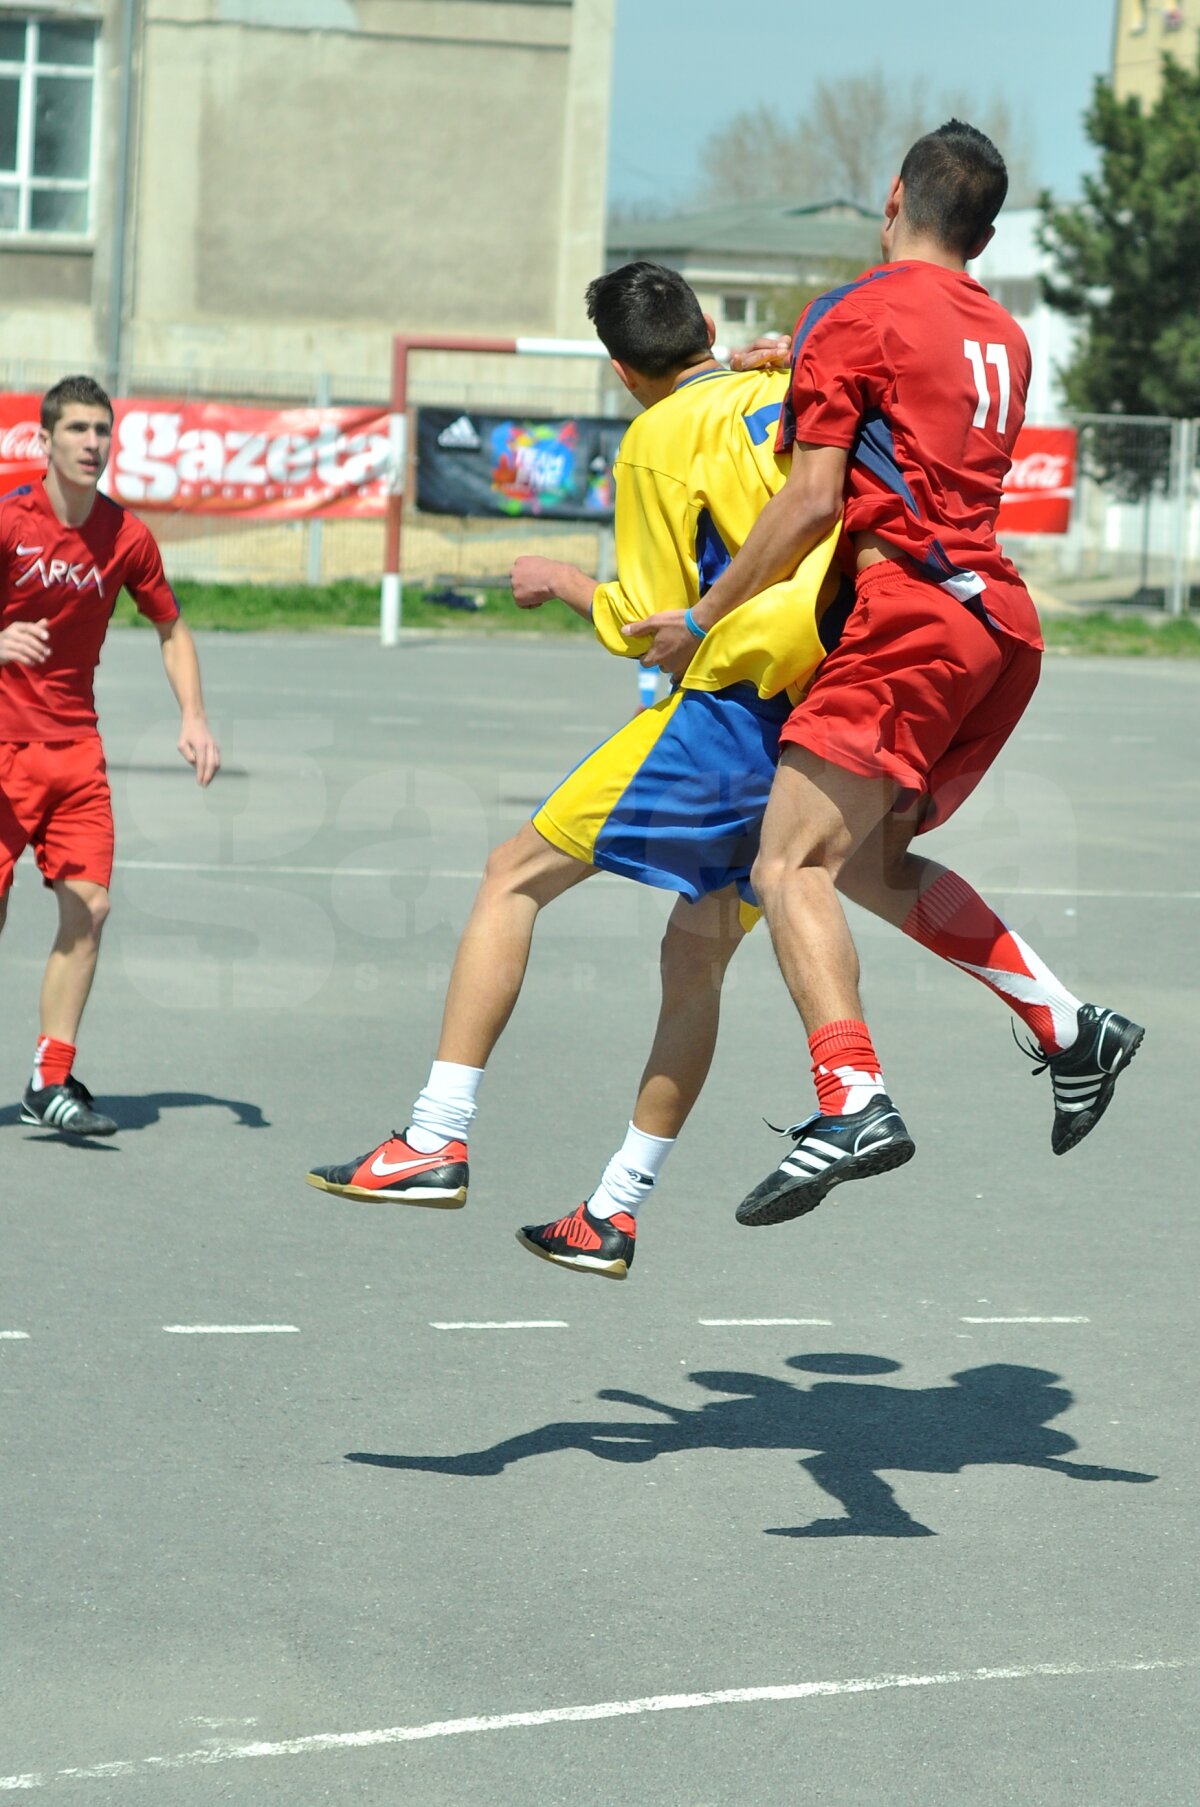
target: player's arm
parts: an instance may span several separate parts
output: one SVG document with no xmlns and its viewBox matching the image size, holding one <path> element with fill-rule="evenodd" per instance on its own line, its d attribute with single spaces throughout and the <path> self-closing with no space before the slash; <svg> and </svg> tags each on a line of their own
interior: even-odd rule
<svg viewBox="0 0 1200 1807">
<path fill-rule="evenodd" d="M 180 709 L 181 721 L 178 748 L 184 758 L 194 767 L 197 781 L 201 786 L 207 786 L 220 768 L 220 751 L 206 719 L 198 657 L 192 634 L 180 617 L 176 616 L 173 620 L 153 623 L 160 639 L 163 663 L 167 678 Z"/>
<path fill-rule="evenodd" d="M 742 603 L 795 572 L 802 561 L 832 529 L 841 515 L 848 451 L 842 447 L 798 444 L 793 450 L 789 474 L 782 488 L 768 501 L 730 565 L 691 610 L 692 621 L 705 632 Z M 654 636 L 642 662 L 679 672 L 685 669 L 700 642 L 679 611 L 653 614 L 639 630 Z"/>
<path fill-rule="evenodd" d="M 510 576 L 514 601 L 519 608 L 529 610 L 543 606 L 546 602 L 559 600 L 584 620 L 591 620 L 592 599 L 597 587 L 597 580 L 571 564 L 535 555 L 524 555 L 515 559 Z"/>
</svg>

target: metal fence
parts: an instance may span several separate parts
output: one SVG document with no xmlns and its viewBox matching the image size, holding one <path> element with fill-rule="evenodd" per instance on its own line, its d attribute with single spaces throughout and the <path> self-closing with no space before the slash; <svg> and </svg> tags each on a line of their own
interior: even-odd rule
<svg viewBox="0 0 1200 1807">
<path fill-rule="evenodd" d="M 1200 599 L 1200 422 L 1156 417 L 1086 415 L 1074 419 L 1079 432 L 1076 485 L 1069 530 L 1065 535 L 1005 537 L 1005 548 L 1032 587 L 1046 598 L 1099 607 L 1130 605 L 1181 615 L 1189 610 L 1193 591 Z"/>
<path fill-rule="evenodd" d="M 1063 535 L 1005 536 L 1005 548 L 1041 599 L 1102 606 L 1129 604 L 1183 614 L 1200 595 L 1200 421 L 1147 417 L 1090 415 L 1076 417 L 1079 439 L 1076 489 L 1069 530 Z M 384 522 L 380 520 L 251 521 L 177 513 L 152 516 L 170 576 L 205 581 L 321 585 L 345 579 L 378 580 L 384 564 Z M 500 581 L 521 552 L 541 551 L 606 576 L 611 574 L 611 531 L 600 525 L 530 519 L 461 519 L 423 514 L 410 504 L 405 513 L 404 580 L 454 583 Z M 512 357 L 466 365 L 435 359 L 417 365 L 410 383 L 411 403 L 544 414 L 628 414 L 629 401 L 603 360 L 568 377 L 535 361 Z M 134 370 L 124 393 L 271 405 L 387 406 L 388 378 L 288 372 L 214 372 L 199 367 Z M 62 375 L 61 367 L 0 360 L 0 389 L 40 391 Z"/>
</svg>

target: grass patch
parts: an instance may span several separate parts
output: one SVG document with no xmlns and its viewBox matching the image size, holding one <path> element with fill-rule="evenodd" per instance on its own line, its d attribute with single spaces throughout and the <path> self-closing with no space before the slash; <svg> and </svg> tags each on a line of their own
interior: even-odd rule
<svg viewBox="0 0 1200 1807">
<path fill-rule="evenodd" d="M 378 627 L 380 616 L 379 584 L 348 580 L 322 587 L 203 583 L 181 580 L 174 585 L 186 620 L 191 628 L 234 632 L 278 630 L 303 631 Z M 405 586 L 402 607 L 404 627 L 480 633 L 502 632 L 591 633 L 590 627 L 559 602 L 533 611 L 517 610 L 507 586 L 488 586 L 465 582 L 451 585 Z M 113 615 L 115 623 L 148 625 L 124 592 Z M 483 596 L 484 606 L 478 609 L 455 608 L 428 598 L 448 593 L 466 597 Z"/>
<path fill-rule="evenodd" d="M 1042 621 L 1044 637 L 1049 648 L 1088 654 L 1157 657 L 1200 657 L 1200 623 L 1186 617 L 1126 617 L 1102 611 L 1078 615 L 1046 615 Z"/>
<path fill-rule="evenodd" d="M 379 589 L 376 583 L 346 581 L 322 587 L 180 582 L 175 586 L 188 624 L 194 628 L 223 631 L 377 629 L 379 621 Z M 529 611 L 517 610 L 507 585 L 478 585 L 466 581 L 449 585 L 405 586 L 402 623 L 409 628 L 475 633 L 541 633 L 590 635 L 590 627 L 560 603 Z M 1074 614 L 1046 614 L 1041 625 L 1049 648 L 1083 654 L 1161 657 L 1200 657 L 1200 623 L 1193 619 L 1093 612 Z M 444 593 L 485 598 L 481 609 L 454 608 L 429 598 Z M 113 620 L 121 624 L 145 624 L 128 596 L 122 594 Z"/>
</svg>

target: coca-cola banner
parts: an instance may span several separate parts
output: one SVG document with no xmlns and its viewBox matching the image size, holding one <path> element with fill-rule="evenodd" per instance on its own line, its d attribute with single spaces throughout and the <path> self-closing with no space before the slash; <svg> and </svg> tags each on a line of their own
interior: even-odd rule
<svg viewBox="0 0 1200 1807">
<path fill-rule="evenodd" d="M 219 403 L 136 399 L 115 401 L 113 453 L 101 488 L 140 511 L 165 510 L 283 519 L 322 516 L 378 516 L 385 510 L 389 447 L 387 414 L 376 409 L 322 408 L 257 409 Z M 38 444 L 39 396 L 0 394 L 0 493 L 41 474 L 46 465 Z"/>
<path fill-rule="evenodd" d="M 417 504 L 422 511 L 455 515 L 504 515 L 611 521 L 614 501 L 612 465 L 625 425 L 623 421 L 593 417 L 551 418 L 487 414 L 474 411 L 423 407 L 418 410 L 418 463 Z"/>
<path fill-rule="evenodd" d="M 1016 441 L 1011 469 L 1006 477 L 997 525 L 1000 536 L 1067 532 L 1075 484 L 1076 454 L 1076 432 L 1073 428 L 1025 426 Z"/>
</svg>

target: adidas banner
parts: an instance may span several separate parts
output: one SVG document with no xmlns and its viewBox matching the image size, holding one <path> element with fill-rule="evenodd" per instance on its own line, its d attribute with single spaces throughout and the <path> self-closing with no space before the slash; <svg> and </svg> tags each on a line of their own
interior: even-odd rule
<svg viewBox="0 0 1200 1807">
<path fill-rule="evenodd" d="M 614 496 L 612 466 L 626 423 L 620 420 L 589 417 L 520 417 L 424 406 L 417 411 L 417 507 L 424 512 L 462 516 L 495 515 L 612 521 Z"/>
</svg>

